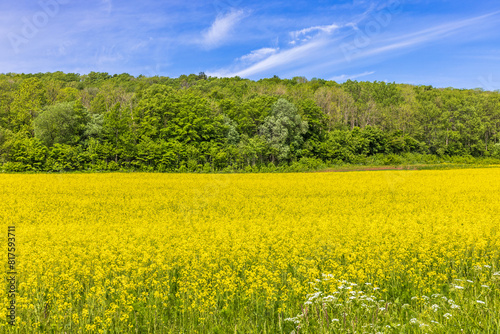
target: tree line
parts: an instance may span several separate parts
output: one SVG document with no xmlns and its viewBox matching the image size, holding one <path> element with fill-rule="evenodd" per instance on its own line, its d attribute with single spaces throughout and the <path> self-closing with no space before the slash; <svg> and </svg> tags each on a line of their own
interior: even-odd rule
<svg viewBox="0 0 500 334">
<path fill-rule="evenodd" d="M 470 90 L 378 82 L 359 82 L 349 80 L 342 84 L 315 78 L 311 80 L 301 77 L 290 79 L 271 78 L 255 81 L 239 78 L 213 78 L 201 73 L 177 78 L 134 76 L 127 74 L 112 75 L 94 72 L 84 75 L 57 72 L 32 74 L 0 74 L 0 168 L 5 171 L 131 170 L 146 171 L 177 172 L 264 170 L 285 166 L 299 166 L 310 169 L 323 164 L 360 163 L 373 156 L 392 162 L 406 153 L 434 157 L 485 157 L 500 158 L 500 93 L 478 89 Z"/>
</svg>

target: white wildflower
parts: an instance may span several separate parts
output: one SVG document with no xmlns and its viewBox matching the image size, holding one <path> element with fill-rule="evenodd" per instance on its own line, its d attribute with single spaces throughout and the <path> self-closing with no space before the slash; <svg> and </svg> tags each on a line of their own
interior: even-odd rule
<svg viewBox="0 0 500 334">
<path fill-rule="evenodd" d="M 452 314 L 448 313 L 447 313 L 443 315 L 446 319 L 448 319 L 452 317 Z"/>
<path fill-rule="evenodd" d="M 317 292 L 313 294 L 308 295 L 309 299 L 309 301 L 311 301 L 315 299 L 316 299 L 321 296 L 322 292 L 320 291 Z"/>
<path fill-rule="evenodd" d="M 299 324 L 300 323 L 299 318 L 298 320 L 295 316 L 294 318 L 287 318 L 283 321 L 287 321 L 292 322 L 296 324 Z"/>
<path fill-rule="evenodd" d="M 324 296 L 323 301 L 328 302 L 332 302 L 338 299 L 338 298 L 331 295 L 329 295 L 325 297 Z"/>
</svg>

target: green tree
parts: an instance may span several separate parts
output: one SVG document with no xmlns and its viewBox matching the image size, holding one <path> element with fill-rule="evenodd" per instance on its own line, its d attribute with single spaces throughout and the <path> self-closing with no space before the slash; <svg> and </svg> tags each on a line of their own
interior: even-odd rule
<svg viewBox="0 0 500 334">
<path fill-rule="evenodd" d="M 70 102 L 78 100 L 79 92 L 76 88 L 70 87 L 66 87 L 61 89 L 58 93 L 56 100 L 58 102 Z"/>
<path fill-rule="evenodd" d="M 48 148 L 56 144 L 63 144 L 74 145 L 78 143 L 83 139 L 89 118 L 88 112 L 78 100 L 74 102 L 62 102 L 46 108 L 35 120 L 35 137 L 41 140 Z"/>
<path fill-rule="evenodd" d="M 10 110 L 10 129 L 16 132 L 21 132 L 34 137 L 34 129 L 33 122 L 35 118 L 41 111 L 47 100 L 46 93 L 43 83 L 38 78 L 31 78 L 23 81 L 17 90 L 14 94 L 14 98 Z"/>
<path fill-rule="evenodd" d="M 118 156 L 126 151 L 127 147 L 130 142 L 129 126 L 130 122 L 130 110 L 127 108 L 123 109 L 119 103 L 118 103 L 108 111 L 105 113 L 103 121 L 103 131 L 107 139 L 113 144 L 114 150 L 114 154 L 115 162 L 118 163 Z"/>
<path fill-rule="evenodd" d="M 7 161 L 7 165 L 6 169 L 9 171 L 41 171 L 43 168 L 47 153 L 47 149 L 39 139 L 31 137 L 28 137 L 21 133 L 17 133 L 9 137 L 2 147 L 1 153 Z"/>
<path fill-rule="evenodd" d="M 303 135 L 307 132 L 308 126 L 307 121 L 303 121 L 296 106 L 284 99 L 279 99 L 272 107 L 271 115 L 266 118 L 260 129 L 260 133 L 266 140 L 270 149 L 271 162 L 275 163 L 276 161 L 281 162 L 289 159 L 300 149 L 303 142 Z"/>
</svg>

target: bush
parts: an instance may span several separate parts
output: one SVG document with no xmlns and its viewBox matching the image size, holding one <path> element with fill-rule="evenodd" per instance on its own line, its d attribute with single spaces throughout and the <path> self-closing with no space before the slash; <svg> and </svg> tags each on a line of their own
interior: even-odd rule
<svg viewBox="0 0 500 334">
<path fill-rule="evenodd" d="M 30 170 L 30 166 L 24 164 L 20 162 L 5 162 L 2 167 L 3 171 L 10 173 L 17 172 L 24 172 L 28 170 Z"/>
<path fill-rule="evenodd" d="M 491 150 L 491 157 L 500 159 L 500 143 L 495 143 L 497 144 L 494 144 Z"/>
</svg>

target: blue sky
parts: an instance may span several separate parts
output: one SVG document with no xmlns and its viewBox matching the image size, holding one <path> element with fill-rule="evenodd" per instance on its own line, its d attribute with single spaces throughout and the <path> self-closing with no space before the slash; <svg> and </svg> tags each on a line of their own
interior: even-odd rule
<svg viewBox="0 0 500 334">
<path fill-rule="evenodd" d="M 296 76 L 315 77 L 343 82 L 348 79 L 363 81 L 382 81 L 430 85 L 441 87 L 500 89 L 500 3 L 496 0 L 465 1 L 457 0 L 389 0 L 385 1 L 353 0 L 266 1 L 260 0 L 161 1 L 101 0 L 19 0 L 0 2 L 0 72 L 31 73 L 60 71 L 84 74 L 91 71 L 169 76 L 203 72 L 213 76 L 238 76 L 255 80 L 276 75 L 286 79 Z"/>
</svg>

